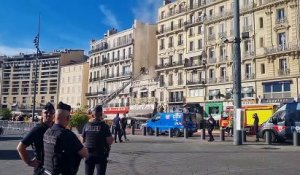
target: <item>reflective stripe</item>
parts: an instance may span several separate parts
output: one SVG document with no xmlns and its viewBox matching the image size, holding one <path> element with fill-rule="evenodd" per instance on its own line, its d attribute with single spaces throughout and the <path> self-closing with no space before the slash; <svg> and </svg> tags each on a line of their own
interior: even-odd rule
<svg viewBox="0 0 300 175">
<path fill-rule="evenodd" d="M 46 170 L 44 170 L 44 174 L 45 173 L 48 175 L 52 175 L 52 173 L 50 171 Z"/>
</svg>

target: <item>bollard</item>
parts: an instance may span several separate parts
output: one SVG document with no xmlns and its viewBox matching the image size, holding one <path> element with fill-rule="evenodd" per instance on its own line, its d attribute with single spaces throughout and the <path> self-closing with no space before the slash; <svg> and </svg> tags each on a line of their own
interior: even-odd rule
<svg viewBox="0 0 300 175">
<path fill-rule="evenodd" d="M 142 127 L 143 136 L 146 136 L 147 131 L 147 127 Z"/>
<path fill-rule="evenodd" d="M 266 143 L 266 144 L 270 145 L 271 143 L 271 131 L 270 130 L 266 130 L 265 132 L 265 136 L 266 140 L 265 139 Z"/>
<path fill-rule="evenodd" d="M 133 125 L 131 128 L 131 135 L 135 135 L 135 129 Z"/>
<path fill-rule="evenodd" d="M 225 128 L 224 130 L 221 126 L 220 131 L 220 141 L 225 141 Z"/>
<path fill-rule="evenodd" d="M 299 146 L 299 135 L 296 130 L 294 130 L 293 135 L 293 145 L 295 146 Z"/>
<path fill-rule="evenodd" d="M 201 129 L 201 139 L 204 140 L 205 140 L 205 128 Z"/>
<path fill-rule="evenodd" d="M 188 138 L 188 132 L 187 128 L 184 128 L 184 138 Z"/>
<path fill-rule="evenodd" d="M 173 136 L 173 129 L 171 128 L 169 128 L 169 137 L 172 138 Z"/>
<path fill-rule="evenodd" d="M 157 126 L 155 129 L 155 136 L 159 136 L 159 128 Z"/>
<path fill-rule="evenodd" d="M 247 135 L 247 131 L 245 129 L 243 132 L 243 142 L 247 142 L 247 138 L 246 140 Z"/>
</svg>

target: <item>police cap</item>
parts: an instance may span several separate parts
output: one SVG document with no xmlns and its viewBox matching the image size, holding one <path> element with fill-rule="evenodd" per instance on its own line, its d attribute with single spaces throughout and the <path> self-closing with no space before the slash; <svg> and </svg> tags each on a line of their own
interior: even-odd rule
<svg viewBox="0 0 300 175">
<path fill-rule="evenodd" d="M 98 105 L 94 107 L 92 111 L 93 112 L 98 113 L 102 113 L 103 109 L 101 105 Z"/>
<path fill-rule="evenodd" d="M 59 102 L 58 106 L 57 104 L 57 109 L 60 109 L 65 110 L 70 112 L 71 110 L 71 106 L 62 102 Z"/>
<path fill-rule="evenodd" d="M 44 110 L 48 111 L 52 111 L 55 110 L 53 105 L 51 105 L 53 104 L 49 102 L 44 106 Z"/>
</svg>

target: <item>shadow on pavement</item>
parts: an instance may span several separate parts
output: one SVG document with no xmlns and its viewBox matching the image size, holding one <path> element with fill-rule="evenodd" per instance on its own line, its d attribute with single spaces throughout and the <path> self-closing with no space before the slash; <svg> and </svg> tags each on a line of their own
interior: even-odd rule
<svg viewBox="0 0 300 175">
<path fill-rule="evenodd" d="M 3 136 L 5 137 L 1 136 L 0 137 L 0 141 L 5 141 L 16 140 L 20 140 L 23 138 L 19 136 L 9 136 L 11 137 Z"/>
<path fill-rule="evenodd" d="M 0 160 L 20 160 L 20 158 L 17 151 L 15 150 L 0 150 Z"/>
</svg>

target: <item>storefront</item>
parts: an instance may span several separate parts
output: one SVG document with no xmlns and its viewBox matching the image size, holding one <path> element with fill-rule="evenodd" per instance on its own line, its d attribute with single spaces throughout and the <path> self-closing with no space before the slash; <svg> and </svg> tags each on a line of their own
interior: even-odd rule
<svg viewBox="0 0 300 175">
<path fill-rule="evenodd" d="M 154 104 L 143 104 L 141 105 L 130 105 L 128 116 L 129 117 L 144 117 L 148 118 L 151 117 L 154 110 Z"/>
<path fill-rule="evenodd" d="M 129 108 L 127 107 L 107 107 L 109 108 L 104 108 L 104 109 L 103 113 L 105 114 L 107 119 L 112 119 L 118 114 L 119 114 L 121 118 L 122 116 L 122 115 L 129 112 Z"/>
<path fill-rule="evenodd" d="M 205 114 L 206 118 L 210 113 L 212 115 L 215 120 L 219 120 L 221 117 L 221 115 L 223 111 L 223 102 L 221 101 L 215 101 L 211 102 L 206 102 L 205 107 Z"/>
<path fill-rule="evenodd" d="M 295 98 L 271 98 L 267 99 L 261 99 L 261 103 L 280 103 L 280 104 L 293 102 L 296 101 Z"/>
</svg>

